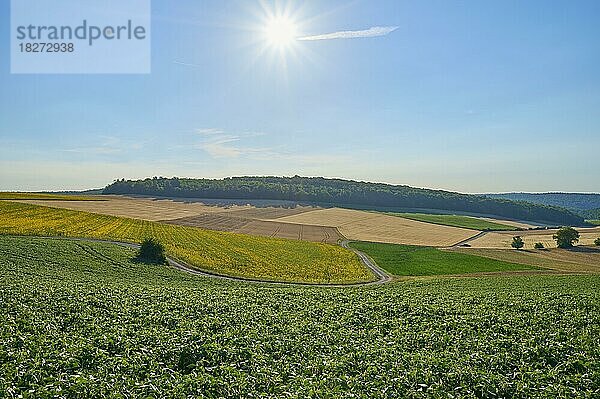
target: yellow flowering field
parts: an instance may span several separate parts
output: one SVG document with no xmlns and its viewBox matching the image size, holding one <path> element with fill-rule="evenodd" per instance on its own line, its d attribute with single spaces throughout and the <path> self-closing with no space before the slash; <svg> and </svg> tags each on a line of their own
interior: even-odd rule
<svg viewBox="0 0 600 399">
<path fill-rule="evenodd" d="M 128 218 L 119 217 L 5 201 L 0 201 L 0 234 L 13 235 L 83 237 L 134 242 L 138 242 L 147 237 L 154 237 L 164 244 L 169 255 L 199 269 L 225 275 L 254 279 L 285 282 L 326 283 L 336 284 L 370 281 L 375 278 L 353 252 L 335 245 L 251 236 L 224 232 L 208 231 L 193 227 L 179 226 Z"/>
</svg>

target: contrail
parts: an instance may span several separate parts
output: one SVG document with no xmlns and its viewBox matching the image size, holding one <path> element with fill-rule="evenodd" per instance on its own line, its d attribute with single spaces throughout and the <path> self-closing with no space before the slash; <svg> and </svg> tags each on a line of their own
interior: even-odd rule
<svg viewBox="0 0 600 399">
<path fill-rule="evenodd" d="M 364 30 L 348 31 L 341 31 L 330 33 L 318 35 L 308 36 L 297 38 L 297 40 L 308 41 L 343 39 L 364 38 L 384 36 L 394 31 L 400 27 L 397 26 L 382 26 L 378 27 L 372 27 L 368 29 Z"/>
</svg>

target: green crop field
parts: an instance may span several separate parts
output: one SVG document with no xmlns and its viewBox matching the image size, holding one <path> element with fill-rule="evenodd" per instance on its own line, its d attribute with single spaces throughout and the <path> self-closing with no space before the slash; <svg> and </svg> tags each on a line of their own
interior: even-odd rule
<svg viewBox="0 0 600 399">
<path fill-rule="evenodd" d="M 107 244 L 74 242 L 39 238 L 0 236 L 0 396 L 8 398 L 79 398 L 83 397 L 206 398 L 254 397 L 273 398 L 521 397 L 534 398 L 598 397 L 600 388 L 600 276 L 541 276 L 464 279 L 436 279 L 395 283 L 379 286 L 344 288 L 290 287 L 220 281 L 189 275 L 166 267 L 132 263 L 133 250 Z"/>
<path fill-rule="evenodd" d="M 133 219 L 25 204 L 0 201 L 0 234 L 11 235 L 86 237 L 133 242 L 139 242 L 145 237 L 155 237 L 164 244 L 169 255 L 200 269 L 231 276 L 272 281 L 316 283 L 350 283 L 374 280 L 372 273 L 361 263 L 356 255 L 350 251 L 335 245 L 269 238 L 203 230 L 198 228 L 172 225 Z"/>
<path fill-rule="evenodd" d="M 15 192 L 0 192 L 0 200 L 52 200 L 75 201 L 103 201 L 107 200 L 102 198 L 82 195 L 67 195 L 63 194 L 41 193 Z"/>
<path fill-rule="evenodd" d="M 400 276 L 420 276 L 437 275 L 460 274 L 482 272 L 495 272 L 539 269 L 535 266 L 513 263 L 456 252 L 451 252 L 429 247 L 362 242 L 351 242 L 350 246 L 367 254 L 380 266 L 392 274 Z"/>
<path fill-rule="evenodd" d="M 427 214 L 415 213 L 403 213 L 385 212 L 388 214 L 413 220 L 426 222 L 430 223 L 477 230 L 488 230 L 493 231 L 512 230 L 517 230 L 516 227 L 504 224 L 489 221 L 473 217 L 458 215 Z"/>
</svg>

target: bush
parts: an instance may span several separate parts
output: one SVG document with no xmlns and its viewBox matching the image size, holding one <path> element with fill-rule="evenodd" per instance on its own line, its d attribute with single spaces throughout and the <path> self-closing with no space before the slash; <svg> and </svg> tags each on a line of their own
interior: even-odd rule
<svg viewBox="0 0 600 399">
<path fill-rule="evenodd" d="M 571 227 L 561 227 L 558 231 L 553 237 L 557 242 L 557 246 L 560 248 L 572 248 L 579 240 L 579 232 Z"/>
<path fill-rule="evenodd" d="M 142 242 L 138 252 L 137 259 L 145 263 L 163 264 L 167 263 L 164 246 L 157 240 L 153 238 L 146 238 Z"/>
<path fill-rule="evenodd" d="M 521 236 L 516 236 L 514 237 L 513 238 L 513 242 L 512 240 L 511 246 L 516 249 L 520 249 L 523 248 L 524 244 L 524 242 Z"/>
<path fill-rule="evenodd" d="M 594 242 L 594 243 L 596 246 L 600 246 L 600 238 L 597 238 Z"/>
<path fill-rule="evenodd" d="M 543 243 L 539 242 L 538 242 L 534 244 L 534 248 L 537 249 L 544 249 L 544 247 Z"/>
</svg>

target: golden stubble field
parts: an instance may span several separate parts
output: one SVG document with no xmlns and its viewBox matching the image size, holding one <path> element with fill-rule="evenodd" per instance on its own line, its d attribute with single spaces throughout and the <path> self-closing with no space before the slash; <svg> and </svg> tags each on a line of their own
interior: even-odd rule
<svg viewBox="0 0 600 399">
<path fill-rule="evenodd" d="M 482 248 L 456 248 L 450 250 L 453 251 L 485 257 L 498 260 L 535 266 L 560 272 L 577 273 L 600 273 L 600 248 L 579 246 L 569 250 L 555 248 L 540 250 L 536 250 L 528 249 L 524 250 L 506 249 Z"/>
<path fill-rule="evenodd" d="M 169 224 L 196 227 L 212 230 L 232 232 L 251 235 L 335 244 L 343 238 L 335 228 L 313 225 L 302 225 L 272 221 L 283 216 L 295 215 L 316 209 L 312 207 L 301 207 L 291 208 L 269 207 L 259 208 L 249 205 L 231 205 L 225 206 L 207 205 L 194 200 L 176 199 L 178 200 L 114 196 L 100 196 L 101 201 L 24 200 L 14 201 L 19 202 L 58 208 L 152 221 L 161 221 Z"/>
<path fill-rule="evenodd" d="M 90 212 L 114 216 L 126 217 L 152 221 L 159 221 L 186 217 L 209 213 L 216 213 L 224 211 L 225 208 L 214 206 L 210 206 L 197 202 L 192 202 L 176 201 L 165 199 L 143 198 L 135 198 L 116 196 L 101 196 L 101 201 L 71 201 L 49 200 L 21 200 L 13 202 L 19 202 L 58 208 Z M 248 206 L 232 206 L 225 210 L 233 211 L 252 208 Z"/>
<path fill-rule="evenodd" d="M 510 249 L 513 236 L 520 235 L 525 243 L 525 249 L 533 249 L 536 242 L 541 242 L 547 248 L 556 248 L 556 241 L 551 237 L 558 231 L 555 229 L 550 229 L 546 230 L 538 230 L 514 232 L 490 232 L 468 243 L 472 248 L 485 248 Z M 594 240 L 600 237 L 600 226 L 593 228 L 575 228 L 580 234 L 579 245 L 593 245 Z"/>
<path fill-rule="evenodd" d="M 416 221 L 399 217 L 358 210 L 335 208 L 313 210 L 295 215 L 282 217 L 275 220 L 283 222 L 325 226 L 337 228 L 343 236 L 352 240 L 402 244 L 446 247 L 453 245 L 477 234 L 477 231 Z"/>
</svg>

